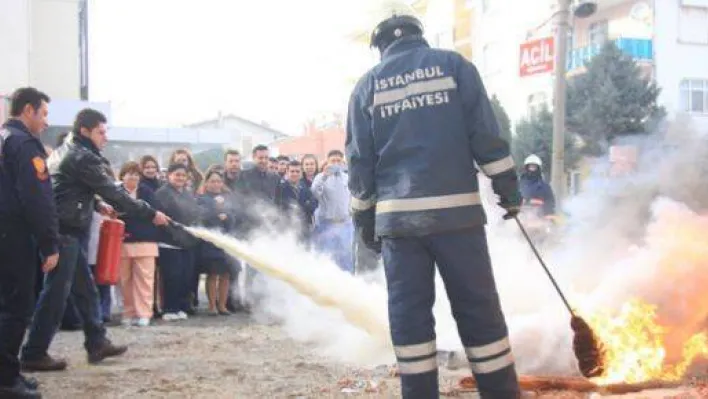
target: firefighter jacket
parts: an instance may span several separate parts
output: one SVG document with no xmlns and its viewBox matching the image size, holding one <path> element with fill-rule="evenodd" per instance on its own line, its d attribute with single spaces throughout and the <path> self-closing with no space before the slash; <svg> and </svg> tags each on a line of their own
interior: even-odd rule
<svg viewBox="0 0 708 399">
<path fill-rule="evenodd" d="M 543 179 L 539 170 L 535 172 L 526 172 L 521 175 L 520 182 L 520 191 L 523 198 L 524 202 L 528 202 L 532 200 L 540 200 L 543 202 L 542 211 L 543 216 L 553 215 L 555 212 L 555 196 L 549 184 Z"/>
<path fill-rule="evenodd" d="M 41 253 L 44 257 L 57 253 L 59 244 L 58 237 L 58 222 L 51 180 L 46 165 L 46 152 L 40 140 L 32 134 L 22 122 L 16 119 L 10 119 L 0 129 L 0 232 L 17 233 L 18 225 L 28 229 L 34 237 Z"/>
<path fill-rule="evenodd" d="M 359 212 L 375 209 L 375 235 L 380 236 L 417 236 L 475 226 L 487 222 L 479 194 L 476 164 L 492 180 L 495 193 L 499 195 L 502 203 L 516 203 L 519 199 L 517 177 L 507 142 L 499 137 L 499 128 L 486 92 L 476 67 L 456 52 L 431 48 L 421 36 L 408 36 L 395 41 L 383 54 L 381 62 L 360 79 L 350 99 L 347 122 L 346 152 L 350 175 L 349 186 L 352 196 L 352 211 Z"/>
</svg>

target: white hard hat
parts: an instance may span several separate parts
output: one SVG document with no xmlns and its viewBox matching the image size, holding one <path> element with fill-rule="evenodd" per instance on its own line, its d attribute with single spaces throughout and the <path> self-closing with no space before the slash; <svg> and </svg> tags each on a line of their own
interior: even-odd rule
<svg viewBox="0 0 708 399">
<path fill-rule="evenodd" d="M 381 34 L 398 28 L 411 27 L 416 29 L 423 33 L 423 25 L 419 17 L 411 5 L 407 2 L 399 0 L 383 0 L 378 3 L 375 9 L 372 10 L 370 14 L 374 25 L 371 30 L 370 47 L 380 47 Z"/>
<path fill-rule="evenodd" d="M 537 155 L 533 154 L 527 157 L 524 162 L 524 166 L 526 166 L 532 164 L 542 167 L 543 165 L 542 161 Z"/>
</svg>

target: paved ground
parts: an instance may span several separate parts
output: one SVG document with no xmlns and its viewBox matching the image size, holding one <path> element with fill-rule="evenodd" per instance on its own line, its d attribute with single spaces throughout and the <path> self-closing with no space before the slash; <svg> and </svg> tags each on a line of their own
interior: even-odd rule
<svg viewBox="0 0 708 399">
<path fill-rule="evenodd" d="M 386 366 L 364 370 L 350 365 L 341 364 L 313 355 L 314 350 L 287 337 L 278 326 L 252 323 L 246 315 L 228 317 L 198 316 L 182 323 L 160 324 L 143 329 L 118 327 L 110 327 L 110 336 L 115 342 L 130 344 L 130 349 L 125 357 L 107 362 L 99 366 L 88 366 L 82 346 L 83 334 L 79 332 L 61 332 L 52 347 L 52 354 L 70 359 L 70 370 L 60 373 L 37 374 L 46 398 L 310 398 L 355 397 L 385 398 L 398 397 L 398 381 L 390 376 Z M 642 398 L 695 398 L 708 397 L 687 389 L 628 395 L 623 397 Z M 550 398 L 579 398 L 600 397 L 595 395 L 556 392 L 541 395 L 529 394 L 529 397 Z M 442 375 L 443 387 L 454 385 L 465 372 L 444 371 Z M 478 397 L 474 394 L 466 393 L 457 397 L 467 398 Z"/>
</svg>

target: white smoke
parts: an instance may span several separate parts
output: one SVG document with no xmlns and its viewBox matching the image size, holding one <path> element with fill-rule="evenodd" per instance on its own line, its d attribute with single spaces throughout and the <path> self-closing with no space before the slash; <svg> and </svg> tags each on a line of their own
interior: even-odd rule
<svg viewBox="0 0 708 399">
<path fill-rule="evenodd" d="M 660 245 L 661 227 L 668 215 L 680 214 L 687 219 L 708 203 L 708 186 L 699 176 L 708 157 L 708 148 L 701 137 L 680 130 L 680 140 L 675 140 L 676 134 L 655 135 L 635 141 L 642 153 L 638 173 L 626 178 L 606 178 L 607 161 L 597 161 L 582 193 L 567 201 L 568 223 L 559 228 L 554 237 L 540 248 L 550 268 L 572 305 L 586 311 L 602 307 L 617 307 L 631 296 L 641 294 L 655 278 L 651 271 L 667 250 Z M 482 191 L 489 221 L 487 229 L 496 283 L 507 320 L 518 369 L 523 373 L 576 374 L 575 360 L 571 348 L 570 316 L 514 223 L 502 221 L 502 210 L 498 208 L 487 181 L 482 179 Z M 389 340 L 385 333 L 370 335 L 348 322 L 337 308 L 320 307 L 283 282 L 272 278 L 261 278 L 255 287 L 266 296 L 258 316 L 277 322 L 293 338 L 310 344 L 324 355 L 343 362 L 369 366 L 394 361 Z M 250 241 L 251 251 L 277 267 L 309 282 L 319 290 L 338 297 L 347 306 L 366 312 L 383 325 L 387 322 L 385 278 L 382 270 L 363 276 L 355 277 L 339 270 L 331 260 L 300 247 L 292 236 L 281 231 L 258 235 Z M 458 351 L 461 347 L 444 287 L 437 276 L 437 297 L 434 311 L 439 350 Z M 654 224 L 646 237 L 651 219 Z"/>
</svg>

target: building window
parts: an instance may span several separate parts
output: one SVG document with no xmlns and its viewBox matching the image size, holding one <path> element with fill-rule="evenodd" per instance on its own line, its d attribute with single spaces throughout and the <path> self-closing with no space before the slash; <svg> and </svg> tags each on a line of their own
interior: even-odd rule
<svg viewBox="0 0 708 399">
<path fill-rule="evenodd" d="M 684 112 L 692 114 L 708 114 L 708 80 L 692 79 L 683 79 L 680 84 L 680 109 Z"/>
<path fill-rule="evenodd" d="M 684 43 L 699 44 L 708 44 L 708 8 L 688 7 L 682 7 L 680 10 L 679 25 L 679 41 Z"/>
<path fill-rule="evenodd" d="M 544 92 L 538 92 L 528 96 L 527 103 L 527 108 L 529 116 L 533 117 L 535 115 L 544 107 L 548 107 L 548 95 Z"/>
<path fill-rule="evenodd" d="M 588 30 L 588 35 L 589 41 L 591 45 L 601 45 L 605 43 L 608 39 L 609 30 L 608 27 L 608 20 L 604 20 L 591 23 Z"/>
</svg>

